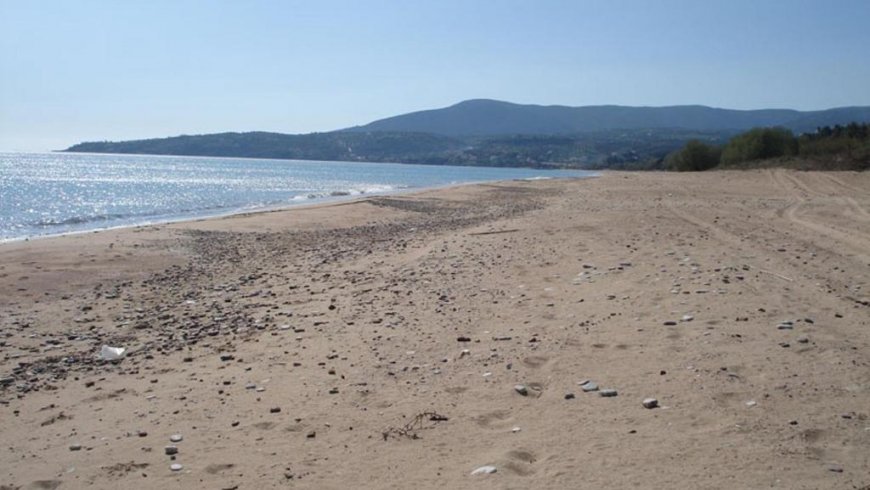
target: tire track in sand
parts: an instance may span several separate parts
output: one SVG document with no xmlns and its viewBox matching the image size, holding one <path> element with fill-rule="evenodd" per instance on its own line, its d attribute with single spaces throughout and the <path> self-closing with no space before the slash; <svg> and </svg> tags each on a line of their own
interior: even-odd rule
<svg viewBox="0 0 870 490">
<path fill-rule="evenodd" d="M 792 196 L 792 201 L 783 211 L 781 215 L 790 222 L 822 236 L 851 251 L 853 255 L 865 264 L 870 264 L 870 235 L 854 229 L 847 232 L 806 218 L 800 211 L 807 204 L 813 202 L 813 198 L 829 198 L 826 194 L 812 188 L 784 170 L 778 169 L 767 172 L 776 185 Z"/>
</svg>

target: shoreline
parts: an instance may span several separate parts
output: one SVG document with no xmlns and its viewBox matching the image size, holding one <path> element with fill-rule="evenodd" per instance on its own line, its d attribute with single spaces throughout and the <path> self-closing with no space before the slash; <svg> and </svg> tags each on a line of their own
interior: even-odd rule
<svg viewBox="0 0 870 490">
<path fill-rule="evenodd" d="M 144 488 L 189 487 L 338 488 L 589 487 L 736 488 L 862 488 L 870 471 L 870 309 L 870 174 L 765 170 L 689 174 L 601 172 L 597 178 L 491 182 L 167 224 L 0 245 L 0 434 L 10 449 L 0 453 L 0 484 L 26 488 Z M 122 361 L 99 361 L 102 345 L 130 349 Z M 610 398 L 580 387 L 585 379 L 618 393 Z M 471 476 L 476 467 L 496 466 L 495 474 Z M 178 451 L 173 460 L 163 449 L 172 443 Z M 652 396 L 659 406 L 647 409 L 642 402 Z"/>
<path fill-rule="evenodd" d="M 456 187 L 519 181 L 592 179 L 599 176 L 603 171 L 587 171 L 590 175 L 574 177 L 552 177 L 482 181 L 449 184 L 427 187 L 420 187 L 397 189 L 389 191 L 362 193 L 343 196 L 328 196 L 318 197 L 310 200 L 315 202 L 304 202 L 279 204 L 248 209 L 244 208 L 215 214 L 210 214 L 145 222 L 134 224 L 125 224 L 107 227 L 47 234 L 42 234 L 0 239 L 0 246 L 10 243 L 28 242 L 38 240 L 132 228 L 167 225 L 205 220 L 220 219 L 251 214 L 277 212 L 314 206 L 325 206 L 348 203 L 363 200 L 369 197 L 413 195 L 413 194 Z"/>
<path fill-rule="evenodd" d="M 342 202 L 367 196 L 398 195 L 431 189 L 448 188 L 455 185 L 462 185 L 525 179 L 518 179 L 502 179 L 455 182 L 426 186 L 388 185 L 393 189 L 387 190 L 366 191 L 352 188 L 336 190 L 329 193 L 316 194 L 314 198 L 300 194 L 282 202 L 265 205 L 257 205 L 253 207 L 249 204 L 239 208 L 226 208 L 213 212 L 207 210 L 184 212 L 179 216 L 170 214 L 163 217 L 144 217 L 140 222 L 113 224 L 106 225 L 103 220 L 93 219 L 84 225 L 98 224 L 103 226 L 44 233 L 39 232 L 0 239 L 0 244 L 32 241 L 38 239 L 141 226 L 156 226 L 193 220 L 213 219 L 252 212 L 289 209 L 302 206 L 326 204 L 333 202 Z M 283 163 L 290 162 L 315 165 L 325 163 L 322 161 L 243 158 L 241 160 Z M 240 160 L 232 157 L 191 157 L 168 155 L 131 155 L 145 158 L 156 157 L 171 159 L 186 159 L 190 158 Z M 390 165 L 417 166 L 429 168 L 434 167 L 415 164 L 363 162 L 333 162 L 329 163 L 340 163 L 369 165 Z M 544 179 L 563 178 L 587 178 L 597 175 L 597 171 L 575 170 L 579 175 L 575 177 L 539 177 Z M 127 157 L 128 154 L 99 154 L 84 154 L 87 155 Z M 57 224 L 49 227 L 65 228 L 76 225 Z M 134 217 L 128 216 L 115 221 L 138 220 Z M 31 153 L 35 155 L 51 155 L 51 153 Z M 465 167 L 449 166 L 439 166 L 459 169 Z M 15 156 L 19 153 L 9 153 Z M 551 170 L 543 169 L 545 173 Z"/>
</svg>

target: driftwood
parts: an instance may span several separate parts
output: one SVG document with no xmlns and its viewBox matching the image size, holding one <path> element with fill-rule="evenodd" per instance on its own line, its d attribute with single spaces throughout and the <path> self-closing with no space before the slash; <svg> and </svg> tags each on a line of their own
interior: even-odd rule
<svg viewBox="0 0 870 490">
<path fill-rule="evenodd" d="M 761 269 L 759 269 L 759 272 L 771 275 L 779 278 L 789 282 L 793 282 L 795 280 L 782 275 L 781 275 L 777 273 Z"/>
<path fill-rule="evenodd" d="M 505 230 L 490 231 L 484 232 L 469 233 L 470 236 L 475 236 L 488 235 L 495 234 L 510 233 L 520 231 L 519 229 L 507 229 Z"/>
<path fill-rule="evenodd" d="M 418 414 L 403 426 L 399 427 L 389 427 L 382 432 L 383 440 L 388 440 L 390 436 L 399 437 L 407 437 L 413 439 L 419 439 L 417 431 L 425 429 L 432 428 L 432 426 L 427 426 L 425 422 L 440 422 L 450 420 L 445 416 L 433 411 L 431 412 L 427 411 Z"/>
</svg>

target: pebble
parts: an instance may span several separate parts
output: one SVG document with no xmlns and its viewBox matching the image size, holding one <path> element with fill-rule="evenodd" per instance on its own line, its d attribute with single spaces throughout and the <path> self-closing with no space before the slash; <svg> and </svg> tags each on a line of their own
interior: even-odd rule
<svg viewBox="0 0 870 490">
<path fill-rule="evenodd" d="M 517 427 L 513 427 L 511 430 L 512 433 L 517 433 L 521 431 L 522 429 L 520 427 L 516 426 Z"/>
<path fill-rule="evenodd" d="M 650 409 L 656 408 L 660 405 L 659 404 L 658 400 L 655 398 L 647 398 L 643 400 L 642 404 L 645 408 Z"/>
<path fill-rule="evenodd" d="M 598 385 L 594 382 L 590 381 L 587 381 L 587 382 L 581 385 L 581 389 L 585 392 L 593 392 L 598 390 L 599 389 Z"/>
<path fill-rule="evenodd" d="M 178 453 L 178 449 L 175 445 L 171 445 L 169 446 L 165 446 L 164 451 L 166 455 L 175 455 Z"/>
<path fill-rule="evenodd" d="M 564 399 L 567 400 L 575 399 L 575 394 L 573 393 L 567 393 L 564 395 Z"/>
<path fill-rule="evenodd" d="M 603 389 L 599 392 L 601 397 L 614 397 L 618 394 L 617 390 L 613 389 Z"/>
<path fill-rule="evenodd" d="M 777 327 L 777 329 L 782 330 L 792 330 L 793 328 L 793 322 L 789 321 L 785 321 L 780 323 Z"/>
<path fill-rule="evenodd" d="M 81 444 L 76 443 L 69 445 L 69 450 L 72 451 L 80 451 L 82 448 Z"/>
<path fill-rule="evenodd" d="M 527 396 L 529 392 L 528 393 L 528 389 L 525 385 L 519 384 L 514 386 L 514 390 L 518 393 L 523 396 Z"/>
<path fill-rule="evenodd" d="M 497 468 L 494 466 L 486 465 L 488 466 L 482 466 L 477 468 L 471 472 L 471 475 L 492 474 L 497 472 Z"/>
<path fill-rule="evenodd" d="M 757 404 L 757 402 L 753 400 L 750 400 L 745 403 L 747 407 L 751 408 L 756 406 Z"/>
<path fill-rule="evenodd" d="M 840 466 L 836 464 L 828 464 L 827 467 L 828 471 L 838 473 L 842 473 L 844 469 Z"/>
<path fill-rule="evenodd" d="M 685 314 L 687 315 L 683 315 L 681 319 L 682 322 L 689 322 L 693 320 L 695 318 L 691 315 Z"/>
<path fill-rule="evenodd" d="M 180 471 L 183 469 L 183 465 L 182 465 L 178 463 L 175 463 L 170 466 L 170 470 L 175 472 Z"/>
<path fill-rule="evenodd" d="M 281 412 L 281 408 L 279 407 L 272 407 L 274 408 L 270 408 L 270 413 L 279 413 Z"/>
<path fill-rule="evenodd" d="M 802 344 L 806 344 L 809 343 L 809 338 L 805 336 L 800 336 L 802 337 L 798 337 L 797 342 Z"/>
<path fill-rule="evenodd" d="M 170 436 L 170 441 L 174 443 L 177 443 L 182 441 L 183 440 L 183 436 L 180 434 L 174 434 Z"/>
<path fill-rule="evenodd" d="M 663 324 L 663 325 L 668 326 L 673 326 L 677 325 L 677 322 L 673 321 L 665 321 Z"/>
</svg>

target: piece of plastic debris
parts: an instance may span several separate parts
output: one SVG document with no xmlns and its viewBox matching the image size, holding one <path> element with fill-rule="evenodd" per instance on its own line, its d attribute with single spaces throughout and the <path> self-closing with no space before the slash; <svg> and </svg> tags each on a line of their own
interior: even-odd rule
<svg viewBox="0 0 870 490">
<path fill-rule="evenodd" d="M 475 475 L 488 474 L 496 473 L 497 469 L 495 466 L 492 466 L 488 465 L 486 466 L 482 466 L 476 469 L 471 472 L 471 475 Z"/>
<path fill-rule="evenodd" d="M 122 347 L 112 347 L 107 345 L 103 345 L 100 352 L 100 359 L 107 361 L 110 361 L 122 359 L 125 356 L 127 349 Z"/>
</svg>

